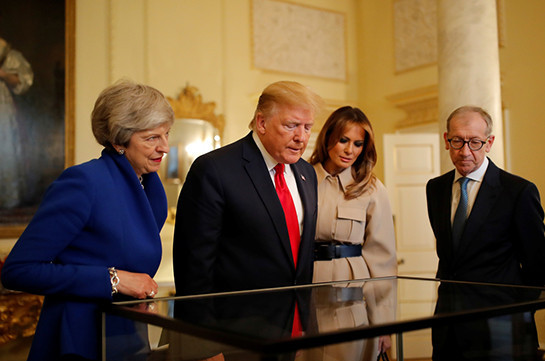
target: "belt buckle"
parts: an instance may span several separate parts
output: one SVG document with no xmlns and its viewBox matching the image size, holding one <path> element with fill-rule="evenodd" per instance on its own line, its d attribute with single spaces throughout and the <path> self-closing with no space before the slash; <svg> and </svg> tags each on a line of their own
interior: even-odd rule
<svg viewBox="0 0 545 361">
<path fill-rule="evenodd" d="M 318 244 L 315 248 L 315 259 L 322 260 L 331 260 L 335 258 L 335 249 L 334 245 L 327 243 L 325 244 Z"/>
<path fill-rule="evenodd" d="M 327 260 L 331 260 L 336 258 L 336 249 L 335 245 L 330 244 L 326 244 L 322 246 L 326 248 L 326 254 Z"/>
<path fill-rule="evenodd" d="M 348 287 L 339 288 L 336 290 L 336 294 L 337 302 L 354 302 L 363 301 L 364 297 L 363 293 L 363 289 L 360 287 L 350 287 L 346 286 Z"/>
<path fill-rule="evenodd" d="M 341 255 L 342 245 L 336 244 L 334 246 L 333 244 L 334 250 L 334 258 L 341 258 Z"/>
</svg>

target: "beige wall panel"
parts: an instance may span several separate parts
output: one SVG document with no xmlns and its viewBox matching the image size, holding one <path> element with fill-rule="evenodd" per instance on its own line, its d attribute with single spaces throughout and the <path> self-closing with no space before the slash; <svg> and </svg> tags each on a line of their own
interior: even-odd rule
<svg viewBox="0 0 545 361">
<path fill-rule="evenodd" d="M 149 44 L 148 63 L 149 82 L 174 99 L 187 84 L 197 87 L 202 95 L 204 102 L 215 101 L 219 113 L 223 113 L 224 89 L 223 75 L 224 71 L 224 31 L 223 8 L 224 0 L 208 0 L 190 1 L 170 0 L 148 1 L 148 24 L 147 43 Z"/>
<path fill-rule="evenodd" d="M 76 27 L 75 46 L 76 50 L 75 85 L 75 164 L 77 164 L 99 156 L 102 147 L 98 145 L 92 134 L 90 116 L 95 101 L 99 93 L 109 82 L 110 73 L 109 56 L 108 50 L 110 43 L 108 18 L 109 8 L 105 0 L 98 0 L 94 1 L 76 1 Z"/>
<path fill-rule="evenodd" d="M 109 24 L 110 40 L 108 49 L 110 61 L 110 82 L 112 83 L 122 78 L 126 78 L 144 83 L 148 82 L 146 57 L 148 52 L 146 40 L 146 35 L 148 31 L 147 12 L 147 0 L 117 0 L 108 2 L 109 10 Z"/>
<path fill-rule="evenodd" d="M 305 76 L 268 72 L 256 69 L 252 65 L 250 0 L 206 0 L 198 1 L 174 0 L 109 2 L 105 0 L 79 1 L 76 7 L 76 163 L 98 156 L 99 149 L 90 131 L 89 115 L 97 95 L 115 77 L 122 74 L 148 82 L 162 90 L 167 96 L 176 96 L 187 82 L 198 87 L 205 101 L 216 101 L 219 113 L 225 114 L 226 124 L 224 142 L 234 141 L 245 134 L 260 91 L 269 83 L 283 79 L 296 80 L 310 86 L 332 104 L 338 106 L 348 103 L 360 106 L 370 118 L 375 130 L 379 157 L 376 173 L 383 180 L 382 134 L 394 132 L 406 114 L 386 98 L 392 95 L 437 84 L 437 65 L 431 65 L 400 73 L 395 73 L 393 1 L 347 0 L 300 0 L 295 3 L 327 10 L 345 12 L 347 21 L 347 82 L 327 80 Z M 505 46 L 500 49 L 503 106 L 509 110 L 506 129 L 506 167 L 536 183 L 541 191 L 545 191 L 545 171 L 538 165 L 545 163 L 545 156 L 537 147 L 545 130 L 545 120 L 541 106 L 541 93 L 545 86 L 545 74 L 542 70 L 545 59 L 545 26 L 539 15 L 545 13 L 545 3 L 540 0 L 530 0 L 522 2 L 502 1 L 501 14 Z M 134 37 L 128 44 L 121 40 Z"/>
<path fill-rule="evenodd" d="M 392 133 L 397 130 L 396 125 L 406 118 L 406 114 L 387 99 L 395 94 L 437 84 L 437 65 L 422 66 L 413 70 L 397 73 L 395 68 L 394 7 L 393 0 L 385 1 L 362 0 L 356 2 L 358 6 L 358 51 L 359 89 L 358 103 L 369 118 L 374 128 L 378 154 L 378 162 L 375 169 L 378 177 L 384 180 L 384 161 L 382 135 L 386 133 Z"/>
<path fill-rule="evenodd" d="M 502 84 L 502 105 L 508 112 L 505 129 L 506 146 L 508 150 L 506 157 L 506 167 L 511 171 L 534 182 L 537 186 L 542 196 L 542 205 L 545 194 L 545 154 L 542 149 L 543 139 L 545 132 L 545 113 L 543 109 L 543 89 L 545 89 L 545 73 L 543 69 L 545 62 L 545 24 L 542 19 L 545 12 L 545 2 L 540 0 L 515 1 L 503 0 L 500 8 L 504 29 L 504 47 L 500 48 L 500 68 Z"/>
</svg>

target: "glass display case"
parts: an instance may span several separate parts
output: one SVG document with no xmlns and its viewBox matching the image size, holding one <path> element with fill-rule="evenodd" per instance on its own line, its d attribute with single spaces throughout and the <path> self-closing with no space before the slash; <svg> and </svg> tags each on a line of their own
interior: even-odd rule
<svg viewBox="0 0 545 361">
<path fill-rule="evenodd" d="M 103 315 L 103 360 L 195 360 L 211 358 L 230 360 L 377 360 L 378 337 L 393 335 L 395 352 L 390 356 L 403 361 L 403 334 L 413 330 L 431 329 L 431 338 L 426 341 L 433 345 L 434 355 L 440 359 L 484 359 L 505 356 L 509 359 L 539 359 L 537 332 L 533 316 L 534 311 L 545 307 L 544 288 L 436 280 L 400 276 L 266 289 L 132 301 L 116 302 L 105 307 Z M 403 289 L 420 290 L 434 293 L 435 304 L 419 312 L 400 306 L 398 294 Z"/>
</svg>

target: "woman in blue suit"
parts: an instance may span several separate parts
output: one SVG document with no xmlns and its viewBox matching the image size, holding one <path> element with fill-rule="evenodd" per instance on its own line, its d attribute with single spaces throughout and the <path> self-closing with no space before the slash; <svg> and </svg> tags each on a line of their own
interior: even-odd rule
<svg viewBox="0 0 545 361">
<path fill-rule="evenodd" d="M 152 278 L 159 267 L 162 249 L 159 234 L 167 215 L 167 208 L 165 192 L 157 174 L 162 158 L 168 151 L 168 133 L 175 117 L 167 100 L 159 91 L 148 86 L 122 81 L 107 88 L 99 95 L 92 113 L 92 127 L 95 138 L 105 147 L 100 158 L 66 169 L 47 191 L 40 207 L 9 255 L 2 269 L 2 283 L 6 288 L 46 295 L 28 360 L 98 360 L 100 353 L 100 303 L 109 302 L 121 295 L 141 299 L 155 296 L 158 286 Z M 131 331 L 134 326 L 114 317 L 106 323 L 111 337 L 117 337 Z"/>
</svg>

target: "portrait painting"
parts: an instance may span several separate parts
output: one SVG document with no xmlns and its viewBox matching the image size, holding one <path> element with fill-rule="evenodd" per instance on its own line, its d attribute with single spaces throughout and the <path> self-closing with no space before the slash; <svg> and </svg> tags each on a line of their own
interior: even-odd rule
<svg viewBox="0 0 545 361">
<path fill-rule="evenodd" d="M 20 235 L 36 211 L 48 186 L 58 177 L 65 167 L 73 164 L 73 76 L 74 0 L 3 0 L 0 9 L 0 153 L 4 156 L 0 166 L 0 238 L 14 238 Z"/>
</svg>

